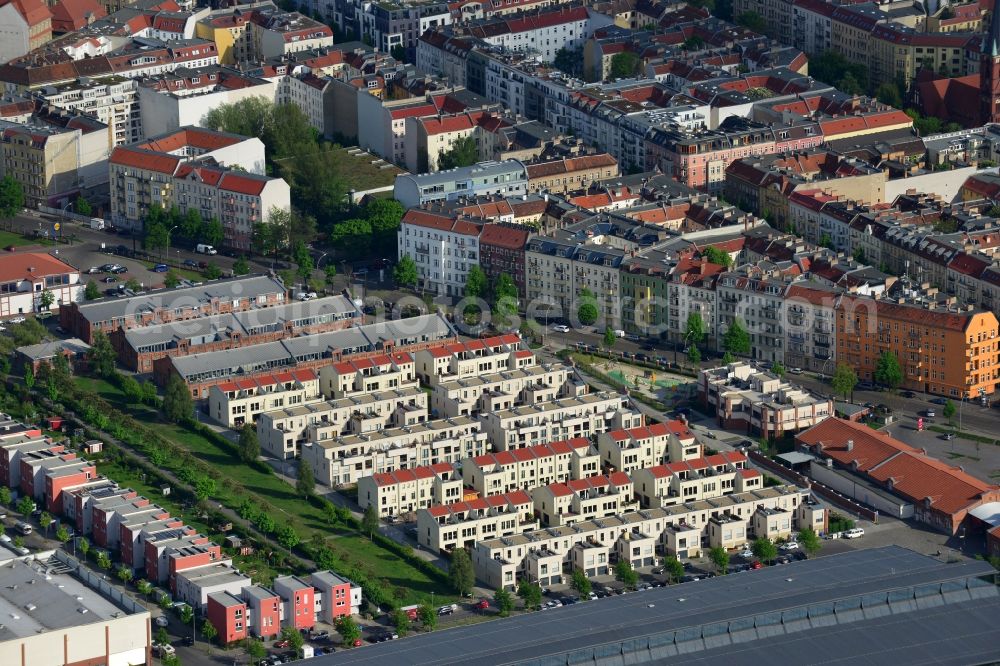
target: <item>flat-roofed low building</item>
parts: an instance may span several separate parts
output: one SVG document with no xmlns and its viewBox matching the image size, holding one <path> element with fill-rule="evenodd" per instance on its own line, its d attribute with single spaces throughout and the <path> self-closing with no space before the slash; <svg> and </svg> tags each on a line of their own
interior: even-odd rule
<svg viewBox="0 0 1000 666">
<path fill-rule="evenodd" d="M 625 472 L 613 472 L 608 475 L 599 475 L 542 486 L 531 491 L 535 513 L 545 526 L 571 525 L 580 522 L 619 514 L 638 508 L 635 498 L 633 482 Z"/>
<path fill-rule="evenodd" d="M 317 605 L 320 609 L 321 620 L 329 624 L 334 624 L 338 618 L 359 614 L 362 600 L 362 588 L 348 580 L 328 570 L 310 573 L 309 581 L 315 589 Z"/>
<path fill-rule="evenodd" d="M 513 589 L 520 577 L 529 575 L 528 555 L 536 551 L 549 551 L 560 555 L 566 565 L 573 561 L 573 548 L 579 543 L 597 543 L 613 548 L 622 534 L 634 532 L 652 537 L 662 553 L 684 558 L 700 555 L 703 542 L 707 542 L 710 519 L 728 514 L 750 520 L 759 508 L 774 510 L 789 517 L 789 525 L 795 519 L 797 507 L 808 501 L 810 491 L 790 485 L 783 485 L 655 509 L 643 509 L 569 525 L 544 528 L 530 532 L 477 541 L 471 552 L 476 577 L 489 587 Z M 778 529 L 773 533 L 780 534 L 781 523 L 779 518 Z"/>
<path fill-rule="evenodd" d="M 603 464 L 619 471 L 627 472 L 654 467 L 668 461 L 681 461 L 695 459 L 702 455 L 702 448 L 691 431 L 684 422 L 677 420 L 629 428 L 619 428 L 598 434 L 597 446 Z"/>
<path fill-rule="evenodd" d="M 238 429 L 247 423 L 255 423 L 260 413 L 308 403 L 320 397 L 319 378 L 311 369 L 294 369 L 266 376 L 233 380 L 210 388 L 208 399 L 209 415 L 216 421 L 230 428 Z"/>
<path fill-rule="evenodd" d="M 4 261 L 0 265 L 0 318 L 42 311 L 42 295 L 47 292 L 54 296 L 53 308 L 61 310 L 83 300 L 84 285 L 81 283 L 79 270 L 55 257 L 44 253 L 17 253 L 3 257 Z"/>
<path fill-rule="evenodd" d="M 720 547 L 730 551 L 746 543 L 750 527 L 749 519 L 745 517 L 740 517 L 729 514 L 724 514 L 710 519 L 708 529 L 708 547 L 713 548 Z"/>
<path fill-rule="evenodd" d="M 434 505 L 448 504 L 463 500 L 463 482 L 460 471 L 451 463 L 439 463 L 366 476 L 357 479 L 357 501 L 363 511 L 373 505 L 381 518 L 410 513 Z"/>
<path fill-rule="evenodd" d="M 538 528 L 538 521 L 534 514 L 531 496 L 522 490 L 510 493 L 449 504 L 432 506 L 417 511 L 417 542 L 434 552 L 450 552 L 456 548 L 472 548 L 478 540 L 499 537 L 504 537 L 529 531 Z"/>
<path fill-rule="evenodd" d="M 252 579 L 226 564 L 219 563 L 178 572 L 174 594 L 174 600 L 183 601 L 199 612 L 206 612 L 210 595 L 225 592 L 233 596 L 239 596 L 244 588 L 252 585 Z"/>
<path fill-rule="evenodd" d="M 258 308 L 135 328 L 114 330 L 109 337 L 118 352 L 119 359 L 125 367 L 140 373 L 152 372 L 156 360 L 166 357 L 181 356 L 214 351 L 235 350 L 256 344 L 304 335 L 340 330 L 362 323 L 362 315 L 350 299 L 343 295 L 313 300 L 292 302 L 268 308 Z"/>
<path fill-rule="evenodd" d="M 604 391 L 566 398 L 483 414 L 480 418 L 484 430 L 497 450 L 505 451 L 557 440 L 598 435 L 610 430 L 642 427 L 644 420 L 643 415 L 632 408 L 630 398 L 626 395 Z"/>
<path fill-rule="evenodd" d="M 753 538 L 768 538 L 773 541 L 786 539 L 790 537 L 793 529 L 793 512 L 787 509 L 759 506 L 753 514 L 751 522 Z"/>
<path fill-rule="evenodd" d="M 149 664 L 151 644 L 150 612 L 124 595 L 118 595 L 115 600 L 102 596 L 93 588 L 74 576 L 37 565 L 15 562 L 0 569 L 0 611 L 4 617 L 0 648 L 0 663 L 27 666 L 64 666 L 68 664 Z"/>
<path fill-rule="evenodd" d="M 630 530 L 622 533 L 615 542 L 614 551 L 618 562 L 628 562 L 633 568 L 648 567 L 654 566 L 656 562 L 657 540 L 655 536 L 647 534 L 640 530 Z"/>
<path fill-rule="evenodd" d="M 489 443 L 478 422 L 467 417 L 456 417 L 447 419 L 423 420 L 400 426 L 346 434 L 328 434 L 318 426 L 310 426 L 308 442 L 302 446 L 302 458 L 310 462 L 318 480 L 333 487 L 357 483 L 364 476 L 388 473 L 415 467 L 443 463 L 456 463 L 463 459 L 483 454 L 489 449 Z"/>
<path fill-rule="evenodd" d="M 494 453 L 488 453 L 462 461 L 462 474 L 465 484 L 483 496 L 508 493 L 520 489 L 528 489 L 572 479 L 581 479 L 596 475 L 600 472 L 600 458 L 588 438 L 581 437 Z"/>
<path fill-rule="evenodd" d="M 753 490 L 763 487 L 763 477 L 757 470 L 749 469 L 746 456 L 732 451 L 726 451 L 714 455 L 637 470 L 631 474 L 641 508 L 655 508 Z"/>
<path fill-rule="evenodd" d="M 571 570 L 580 570 L 589 578 L 609 575 L 611 568 L 611 549 L 608 545 L 595 541 L 588 540 L 579 542 L 572 547 L 569 558 Z"/>
<path fill-rule="evenodd" d="M 247 635 L 249 622 L 246 602 L 242 598 L 226 591 L 208 593 L 206 608 L 206 621 L 212 624 L 221 643 L 225 644 L 232 643 L 245 639 Z"/>
</svg>

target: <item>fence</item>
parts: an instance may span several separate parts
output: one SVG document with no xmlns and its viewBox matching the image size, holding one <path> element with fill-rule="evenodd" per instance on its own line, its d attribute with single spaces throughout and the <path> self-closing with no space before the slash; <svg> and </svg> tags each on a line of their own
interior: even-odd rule
<svg viewBox="0 0 1000 666">
<path fill-rule="evenodd" d="M 54 553 L 54 558 L 69 567 L 81 581 L 105 597 L 132 613 L 145 612 L 145 608 L 139 605 L 120 588 L 110 583 L 105 576 L 100 575 L 87 568 L 82 566 L 80 562 L 69 554 L 57 549 Z"/>
<path fill-rule="evenodd" d="M 870 509 L 835 491 L 823 484 L 778 463 L 754 450 L 750 450 L 747 455 L 753 462 L 784 478 L 809 489 L 821 498 L 843 510 L 874 523 L 878 523 L 878 512 Z"/>
<path fill-rule="evenodd" d="M 41 212 L 89 224 L 93 216 L 87 216 L 66 210 L 62 209 L 49 207 L 40 205 L 37 209 Z"/>
</svg>

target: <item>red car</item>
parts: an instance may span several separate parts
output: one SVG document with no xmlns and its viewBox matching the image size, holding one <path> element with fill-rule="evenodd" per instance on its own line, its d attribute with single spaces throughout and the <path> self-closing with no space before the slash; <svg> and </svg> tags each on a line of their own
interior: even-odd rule
<svg viewBox="0 0 1000 666">
<path fill-rule="evenodd" d="M 287 648 L 290 646 L 290 642 L 287 640 L 283 640 L 275 642 L 274 647 L 280 649 Z"/>
<path fill-rule="evenodd" d="M 489 608 L 489 600 L 483 599 L 476 603 L 475 608 L 478 610 L 485 610 Z"/>
<path fill-rule="evenodd" d="M 757 570 L 763 568 L 763 564 L 760 561 L 756 561 L 752 563 L 751 567 L 752 569 Z"/>
<path fill-rule="evenodd" d="M 359 638 L 355 639 L 353 643 L 353 647 L 360 647 L 363 645 L 363 641 Z"/>
</svg>

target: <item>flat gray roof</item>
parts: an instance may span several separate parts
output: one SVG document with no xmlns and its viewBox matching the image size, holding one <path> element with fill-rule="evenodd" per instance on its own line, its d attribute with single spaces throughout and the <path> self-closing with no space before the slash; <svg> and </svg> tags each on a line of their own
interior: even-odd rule
<svg viewBox="0 0 1000 666">
<path fill-rule="evenodd" d="M 1000 599 L 993 567 L 979 560 L 948 564 L 897 546 L 856 551 L 662 588 L 411 637 L 318 658 L 314 664 L 511 664 L 564 665 L 582 663 L 673 663 L 751 664 L 778 663 L 776 649 L 793 664 L 856 663 L 860 664 L 913 663 L 955 664 L 982 661 L 981 655 L 1000 656 L 1000 627 L 994 622 Z M 962 647 L 954 652 L 951 637 L 962 636 Z M 884 651 L 900 651 L 901 659 L 885 658 Z M 982 617 L 965 628 L 966 617 Z M 813 647 L 814 634 L 824 649 Z"/>
<path fill-rule="evenodd" d="M 124 317 L 132 317 L 162 309 L 168 309 L 200 307 L 216 299 L 223 300 L 237 298 L 256 298 L 263 295 L 285 292 L 285 287 L 276 279 L 266 276 L 248 276 L 237 278 L 220 280 L 201 285 L 181 288 L 155 290 L 126 298 L 112 297 L 78 305 L 78 312 L 91 323 L 102 322 Z"/>
<path fill-rule="evenodd" d="M 456 337 L 455 331 L 443 316 L 436 313 L 405 319 L 386 321 L 334 331 L 243 347 L 238 349 L 172 357 L 172 365 L 182 377 L 222 378 L 293 365 L 306 360 L 328 357 L 339 350 L 347 354 L 365 351 L 378 351 L 386 342 L 404 345 Z"/>
<path fill-rule="evenodd" d="M 472 178 L 486 178 L 510 174 L 526 175 L 526 169 L 523 163 L 515 159 L 508 159 L 501 161 L 490 161 L 482 162 L 469 166 L 419 174 L 404 174 L 399 178 L 410 178 L 421 187 L 450 183 L 456 181 L 462 181 Z"/>
<path fill-rule="evenodd" d="M 791 465 L 802 464 L 815 459 L 815 456 L 797 451 L 793 451 L 791 452 L 775 456 Z"/>
<path fill-rule="evenodd" d="M 131 613 L 111 602 L 72 576 L 63 574 L 47 574 L 21 562 L 16 562 L 0 568 L 0 642 L 35 635 L 41 632 L 88 625 Z"/>
</svg>

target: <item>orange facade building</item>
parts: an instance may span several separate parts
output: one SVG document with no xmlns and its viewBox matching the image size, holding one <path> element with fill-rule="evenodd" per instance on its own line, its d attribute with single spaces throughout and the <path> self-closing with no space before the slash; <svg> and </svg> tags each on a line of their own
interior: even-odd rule
<svg viewBox="0 0 1000 666">
<path fill-rule="evenodd" d="M 994 393 L 1000 378 L 1000 335 L 998 319 L 992 312 L 900 303 L 891 301 L 844 297 L 836 307 L 836 329 L 837 361 L 853 367 L 860 379 L 873 381 L 879 357 L 884 350 L 895 354 L 903 372 L 903 388 L 956 398 L 976 398 Z"/>
</svg>

